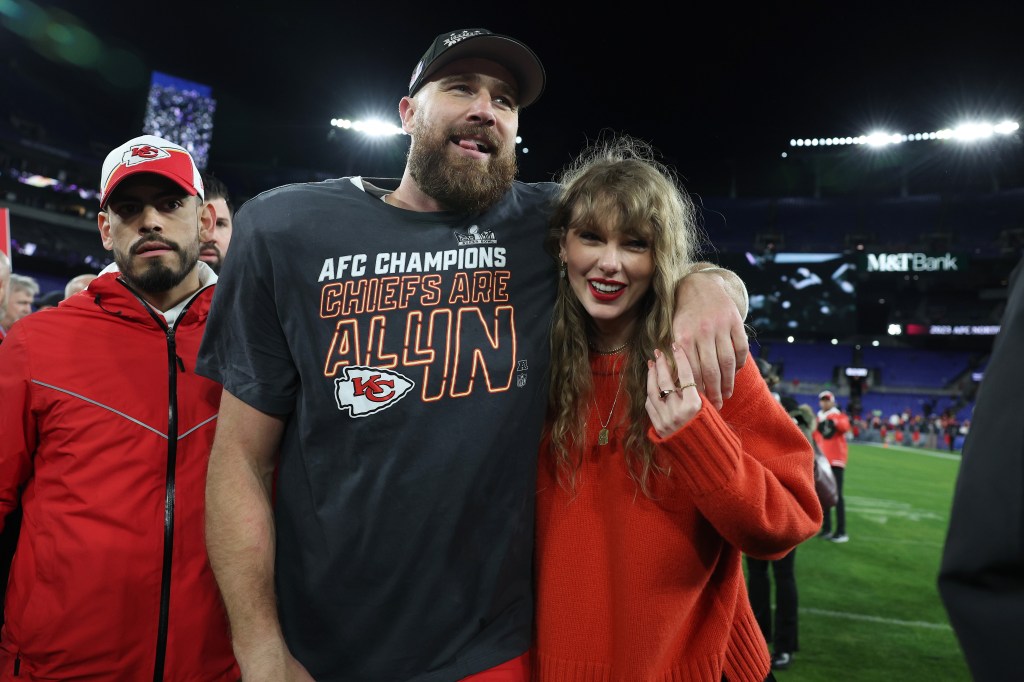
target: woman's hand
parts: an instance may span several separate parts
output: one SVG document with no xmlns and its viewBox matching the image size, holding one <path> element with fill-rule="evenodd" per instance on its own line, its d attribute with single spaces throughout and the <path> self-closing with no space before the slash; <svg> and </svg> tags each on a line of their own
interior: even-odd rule
<svg viewBox="0 0 1024 682">
<path fill-rule="evenodd" d="M 678 375 L 673 378 L 669 362 L 660 350 L 655 349 L 655 361 L 648 360 L 647 393 L 646 408 L 654 428 L 660 437 L 665 438 L 679 430 L 695 416 L 702 406 L 702 399 L 697 389 L 690 363 L 682 347 L 677 343 L 673 343 L 672 348 Z"/>
</svg>

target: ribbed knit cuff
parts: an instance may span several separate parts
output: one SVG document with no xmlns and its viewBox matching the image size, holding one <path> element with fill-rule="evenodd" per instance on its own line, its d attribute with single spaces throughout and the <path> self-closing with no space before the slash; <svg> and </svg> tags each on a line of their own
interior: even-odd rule
<svg viewBox="0 0 1024 682">
<path fill-rule="evenodd" d="M 682 473 L 687 484 L 694 492 L 701 494 L 721 489 L 726 486 L 734 476 L 739 465 L 742 449 L 740 440 L 715 409 L 705 404 L 695 417 L 681 429 L 664 440 L 651 428 L 648 435 L 654 443 L 664 446 L 672 455 L 674 469 L 678 468 Z"/>
</svg>

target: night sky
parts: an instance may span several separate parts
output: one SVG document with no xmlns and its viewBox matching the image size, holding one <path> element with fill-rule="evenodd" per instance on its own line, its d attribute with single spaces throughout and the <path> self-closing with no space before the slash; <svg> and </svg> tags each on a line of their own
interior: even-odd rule
<svg viewBox="0 0 1024 682">
<path fill-rule="evenodd" d="M 480 26 L 524 40 L 540 55 L 548 74 L 547 90 L 538 102 L 521 113 L 520 132 L 530 152 L 520 156 L 521 180 L 548 180 L 587 141 L 607 129 L 629 132 L 653 143 L 696 193 L 720 193 L 731 170 L 746 164 L 777 163 L 792 138 L 861 134 L 880 126 L 899 132 L 924 132 L 950 126 L 966 115 L 1020 119 L 1024 114 L 1024 55 L 1019 34 L 1023 12 L 1011 3 L 974 2 L 959 9 L 950 3 L 713 3 L 708 7 L 624 2 L 608 12 L 595 4 L 511 3 L 212 2 L 208 3 L 38 2 L 0 0 L 0 114 L 29 116 L 43 122 L 56 145 L 69 137 L 92 149 L 108 149 L 139 132 L 152 70 L 211 85 L 217 108 L 209 168 L 232 183 L 258 192 L 291 173 L 400 175 L 408 138 L 370 145 L 350 132 L 331 135 L 330 118 L 383 116 L 398 125 L 397 107 L 415 64 L 438 32 Z"/>
</svg>

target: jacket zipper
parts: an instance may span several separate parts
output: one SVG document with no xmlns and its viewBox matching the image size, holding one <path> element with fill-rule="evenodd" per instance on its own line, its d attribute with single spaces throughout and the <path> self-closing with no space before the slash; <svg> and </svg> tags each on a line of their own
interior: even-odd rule
<svg viewBox="0 0 1024 682">
<path fill-rule="evenodd" d="M 164 545 L 157 644 L 153 678 L 154 682 L 163 682 L 166 653 L 173 552 L 174 530 L 177 439 L 178 428 L 177 389 L 177 376 L 180 359 L 177 357 L 175 331 L 173 326 L 166 329 L 168 357 L 168 444 L 165 484 L 164 522 Z"/>
<path fill-rule="evenodd" d="M 164 546 L 161 583 L 160 606 L 153 678 L 153 682 L 163 682 L 166 655 L 173 553 L 176 482 L 176 463 L 178 432 L 177 371 L 185 372 L 184 363 L 177 354 L 175 333 L 176 328 L 200 294 L 202 289 L 191 298 L 182 309 L 173 325 L 168 326 L 163 317 L 152 310 L 139 295 L 119 277 L 120 282 L 136 297 L 165 333 L 167 346 L 168 378 L 168 424 L 167 435 L 168 445 L 166 469 L 164 515 Z"/>
</svg>

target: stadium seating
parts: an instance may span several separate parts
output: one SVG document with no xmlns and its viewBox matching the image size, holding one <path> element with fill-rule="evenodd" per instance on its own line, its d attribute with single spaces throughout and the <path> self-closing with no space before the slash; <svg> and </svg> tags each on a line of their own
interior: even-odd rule
<svg viewBox="0 0 1024 682">
<path fill-rule="evenodd" d="M 878 370 L 886 387 L 945 388 L 958 379 L 969 369 L 973 355 L 970 351 L 948 351 L 893 347 L 869 347 L 863 349 L 863 365 Z"/>
</svg>

